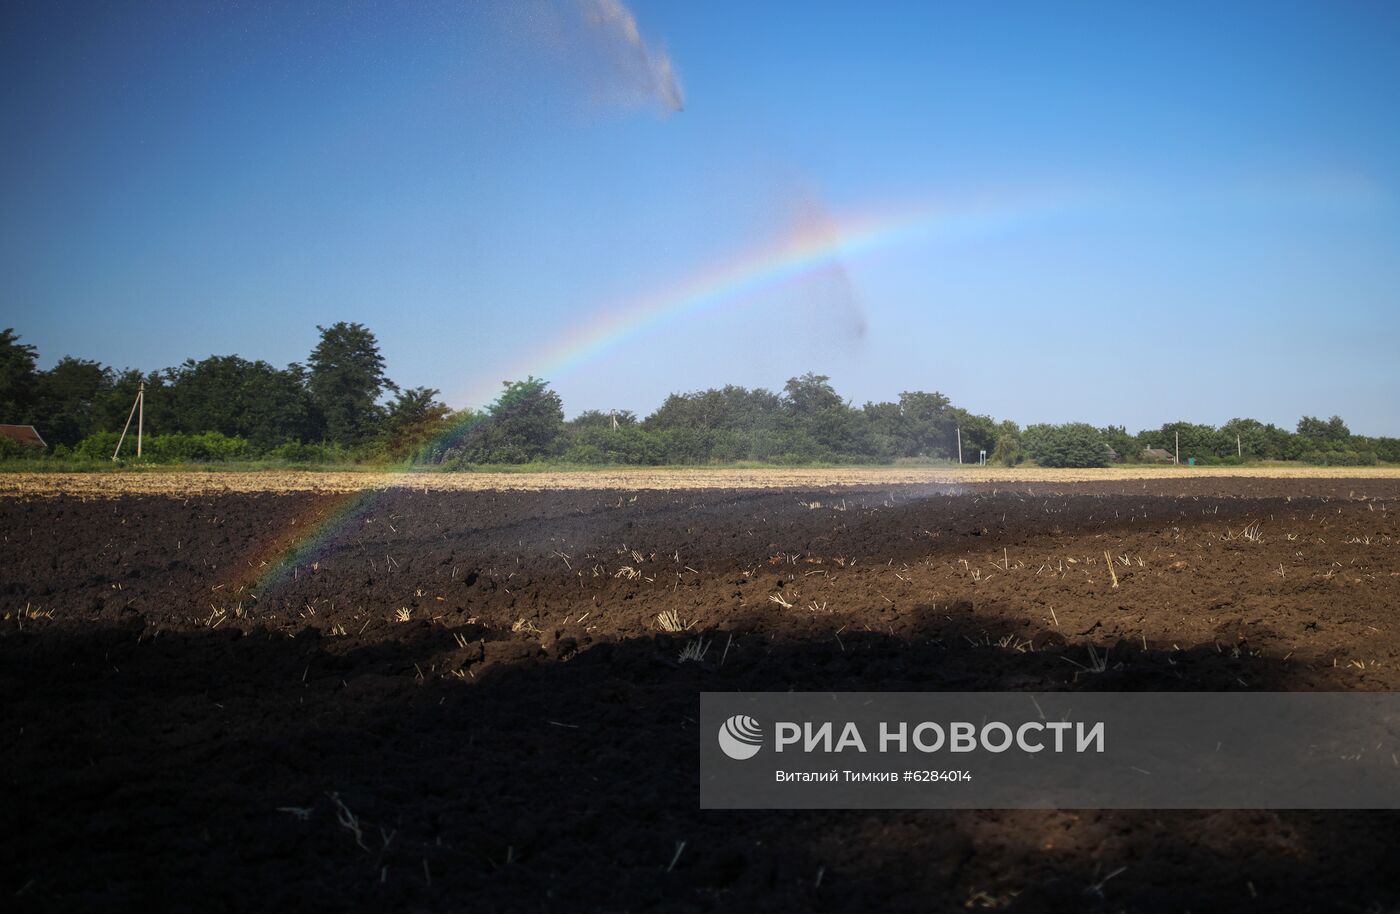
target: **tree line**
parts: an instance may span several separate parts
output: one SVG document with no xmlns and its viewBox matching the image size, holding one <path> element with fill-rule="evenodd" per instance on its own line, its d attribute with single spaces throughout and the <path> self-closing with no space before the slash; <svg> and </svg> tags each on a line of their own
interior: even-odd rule
<svg viewBox="0 0 1400 914">
<path fill-rule="evenodd" d="M 292 463 L 406 462 L 451 468 L 535 462 L 587 464 L 690 465 L 749 461 L 771 463 L 884 463 L 958 460 L 975 464 L 984 450 L 990 463 L 1012 466 L 1031 460 L 1042 466 L 1089 467 L 1162 458 L 1162 451 L 1206 464 L 1278 459 L 1348 466 L 1400 461 L 1400 439 L 1356 436 L 1340 418 L 1303 417 L 1292 431 L 1251 419 L 1234 419 L 1220 427 L 1180 422 L 1131 434 L 1122 425 L 1100 428 L 1084 423 L 1020 425 L 963 410 L 939 392 L 905 391 L 895 400 L 854 405 L 837 394 L 827 376 L 810 373 L 790 379 L 780 391 L 729 386 L 669 395 L 651 415 L 591 410 L 566 420 L 562 400 L 546 381 L 532 377 L 504 383 L 498 399 L 484 410 L 451 410 L 432 388 L 402 388 L 390 379 L 375 335 L 362 324 L 341 322 L 324 328 L 306 360 L 283 368 L 233 355 L 211 357 L 158 371 L 117 370 L 93 361 L 64 357 L 46 371 L 38 369 L 38 352 L 10 329 L 0 332 L 0 423 L 33 424 L 50 445 L 46 460 L 110 458 L 139 387 L 146 386 L 144 458 L 155 463 L 267 459 Z M 0 438 L 0 457 L 33 457 L 24 446 Z"/>
</svg>

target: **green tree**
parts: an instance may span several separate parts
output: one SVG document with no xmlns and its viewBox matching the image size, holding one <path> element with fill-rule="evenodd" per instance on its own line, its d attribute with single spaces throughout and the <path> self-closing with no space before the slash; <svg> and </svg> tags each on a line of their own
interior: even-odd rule
<svg viewBox="0 0 1400 914">
<path fill-rule="evenodd" d="M 900 394 L 899 403 L 901 418 L 901 436 L 903 440 L 903 456 L 919 456 L 937 458 L 948 458 L 956 455 L 956 422 L 950 410 L 951 404 L 948 397 L 938 392 L 906 391 Z"/>
<path fill-rule="evenodd" d="M 988 459 L 990 463 L 1011 467 L 1019 464 L 1025 460 L 1027 456 L 1022 442 L 1020 429 L 1013 421 L 1005 420 L 998 425 L 996 442 Z"/>
<path fill-rule="evenodd" d="M 1189 458 L 1209 458 L 1230 456 L 1235 453 L 1234 435 L 1223 432 L 1210 425 L 1198 424 L 1182 421 L 1164 424 L 1159 430 L 1143 432 L 1140 437 L 1144 447 L 1161 448 L 1174 453 L 1179 438 L 1181 459 L 1184 464 Z"/>
<path fill-rule="evenodd" d="M 437 398 L 440 391 L 434 388 L 418 387 L 399 391 L 388 405 L 385 426 L 385 444 L 389 452 L 396 457 L 403 457 L 414 453 L 430 440 L 450 433 L 450 422 L 454 412 Z"/>
<path fill-rule="evenodd" d="M 1047 467 L 1099 467 L 1107 465 L 1108 447 L 1098 429 L 1086 423 L 1069 423 L 1061 425 L 1040 424 L 1029 426 L 1022 437 L 1026 450 L 1039 465 Z"/>
<path fill-rule="evenodd" d="M 1025 460 L 1026 454 L 1019 435 L 1012 435 L 1004 433 L 999 436 L 996 444 L 989 458 L 989 462 L 997 465 L 1009 467 L 1016 466 Z"/>
<path fill-rule="evenodd" d="M 307 390 L 304 370 L 295 363 L 280 371 L 264 361 L 249 361 L 238 356 L 213 356 L 199 361 L 189 360 L 146 381 L 148 415 L 155 430 L 198 435 L 211 431 L 248 440 L 255 451 L 266 451 L 286 442 L 298 442 L 318 437 L 319 429 L 314 419 L 316 413 Z"/>
<path fill-rule="evenodd" d="M 467 460 L 477 463 L 520 463 L 555 455 L 564 430 L 562 401 L 557 393 L 549 389 L 547 381 L 530 376 L 525 381 L 503 382 L 503 392 L 487 410 L 487 421 L 479 425 L 466 449 Z"/>
<path fill-rule="evenodd" d="M 191 434 L 215 431 L 228 436 L 237 435 L 244 403 L 242 391 L 250 363 L 237 356 L 212 356 L 200 361 L 188 360 L 164 373 L 166 384 L 163 400 L 168 406 L 168 426 L 162 423 L 162 431 Z"/>
<path fill-rule="evenodd" d="M 582 412 L 567 422 L 570 432 L 588 428 L 612 430 L 615 422 L 619 429 L 637 425 L 637 416 L 631 410 L 615 410 L 608 412 L 591 408 Z"/>
<path fill-rule="evenodd" d="M 318 327 L 322 337 L 309 358 L 309 387 L 312 397 L 324 420 L 326 433 L 331 440 L 349 446 L 361 445 L 374 434 L 384 416 L 384 411 L 378 402 L 383 392 L 397 389 L 385 374 L 385 365 L 374 334 L 360 323 L 339 322 L 329 327 Z"/>
<path fill-rule="evenodd" d="M 868 401 L 861 410 L 870 451 L 869 456 L 874 460 L 880 462 L 888 462 L 905 455 L 903 428 L 903 421 L 898 404 L 887 402 L 872 403 Z"/>
<path fill-rule="evenodd" d="M 20 343 L 20 336 L 10 328 L 0 331 L 0 423 L 29 424 L 36 419 L 35 413 L 38 397 L 37 350 L 33 345 Z"/>
<path fill-rule="evenodd" d="M 132 414 L 132 408 L 142 383 L 148 383 L 147 395 L 143 409 L 143 422 L 144 434 L 148 436 L 158 434 L 162 429 L 164 411 L 161 405 L 163 401 L 159 381 L 153 386 L 149 383 L 151 379 L 139 370 L 127 368 L 120 371 L 107 370 L 108 384 L 100 393 L 93 409 L 92 424 L 93 431 L 120 431 Z M 132 419 L 131 434 L 136 435 L 137 420 Z"/>
<path fill-rule="evenodd" d="M 788 414 L 798 418 L 808 418 L 845 407 L 845 403 L 831 385 L 829 377 L 809 372 L 801 376 L 789 379 L 784 387 L 783 402 Z"/>
<path fill-rule="evenodd" d="M 1133 461 L 1140 457 L 1142 446 L 1138 441 L 1136 436 L 1130 435 L 1124 426 L 1109 425 L 1100 432 L 1105 442 L 1114 452 L 1119 460 Z"/>
<path fill-rule="evenodd" d="M 751 432 L 761 429 L 775 429 L 784 426 L 783 402 L 778 395 L 761 388 L 751 390 L 735 385 L 728 385 L 722 388 L 669 395 L 659 408 L 644 420 L 645 426 L 655 429 L 723 429 L 735 431 Z"/>
<path fill-rule="evenodd" d="M 50 369 L 39 375 L 39 412 L 44 418 L 46 439 L 52 444 L 60 443 L 71 447 L 100 428 L 100 415 L 113 388 L 114 378 L 111 370 L 94 361 L 82 360 L 65 356 Z"/>
<path fill-rule="evenodd" d="M 1305 416 L 1300 419 L 1296 429 L 1298 435 L 1315 443 L 1334 443 L 1339 444 L 1347 442 L 1351 435 L 1350 430 L 1339 416 L 1334 415 L 1325 421 L 1312 416 Z"/>
<path fill-rule="evenodd" d="M 990 456 L 1000 435 L 1000 431 L 995 422 L 989 416 L 972 414 L 960 408 L 952 408 L 949 413 L 954 425 L 954 433 L 953 448 L 950 454 L 955 457 L 957 453 L 957 433 L 961 430 L 963 459 L 965 463 L 978 463 L 980 450 L 986 450 Z"/>
<path fill-rule="evenodd" d="M 440 393 L 439 389 L 423 387 L 399 390 L 387 408 L 387 424 L 391 431 L 401 434 L 412 428 L 441 420 L 451 413 L 451 409 L 437 399 Z"/>
<path fill-rule="evenodd" d="M 830 383 L 829 376 L 810 373 L 789 379 L 784 388 L 782 403 L 787 419 L 786 428 L 774 427 L 782 442 L 774 442 L 781 450 L 781 460 L 792 461 L 862 459 L 871 451 L 870 431 L 862 413 L 855 410 L 839 396 Z"/>
<path fill-rule="evenodd" d="M 250 369 L 243 379 L 240 395 L 243 412 L 242 420 L 237 424 L 240 435 L 245 438 L 260 452 L 282 443 L 318 440 L 325 436 L 320 416 L 309 391 L 305 369 L 299 363 L 291 363 L 284 369 L 278 370 L 264 361 L 251 363 Z"/>
</svg>

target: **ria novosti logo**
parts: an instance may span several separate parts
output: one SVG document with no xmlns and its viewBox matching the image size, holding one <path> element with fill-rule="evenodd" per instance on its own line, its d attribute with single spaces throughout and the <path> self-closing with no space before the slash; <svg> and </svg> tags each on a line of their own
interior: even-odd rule
<svg viewBox="0 0 1400 914">
<path fill-rule="evenodd" d="M 1106 726 L 1104 721 L 984 721 L 981 725 L 967 720 L 919 721 L 911 728 L 908 721 L 879 721 L 877 728 L 865 721 L 864 728 L 855 721 L 798 722 L 778 720 L 774 724 L 774 753 L 828 754 L 857 753 L 901 754 L 978 753 L 1000 754 L 1014 748 L 1030 755 L 1044 751 L 1052 754 L 1105 752 Z M 752 759 L 762 747 L 765 730 L 754 717 L 738 713 L 726 719 L 717 733 L 720 748 L 731 760 Z"/>
<path fill-rule="evenodd" d="M 746 760 L 757 754 L 762 745 L 763 733 L 761 725 L 753 718 L 746 715 L 735 715 L 728 718 L 719 729 L 718 740 L 720 747 L 727 756 L 735 760 Z"/>
</svg>

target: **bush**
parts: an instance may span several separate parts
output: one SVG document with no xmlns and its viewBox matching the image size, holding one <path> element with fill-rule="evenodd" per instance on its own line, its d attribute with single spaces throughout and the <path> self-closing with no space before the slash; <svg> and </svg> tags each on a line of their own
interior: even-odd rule
<svg viewBox="0 0 1400 914">
<path fill-rule="evenodd" d="M 1391 463 L 1400 462 L 1400 439 L 1382 437 L 1369 440 L 1376 453 L 1378 459 Z"/>
<path fill-rule="evenodd" d="M 1371 451 L 1331 450 L 1323 451 L 1314 450 L 1305 452 L 1300 458 L 1305 463 L 1322 466 L 1374 466 L 1377 462 L 1377 455 Z"/>
<path fill-rule="evenodd" d="M 1016 466 L 1025 460 L 1026 453 L 1020 437 L 1015 435 L 1003 434 L 997 440 L 993 451 L 989 458 L 990 463 L 1008 467 Z"/>
<path fill-rule="evenodd" d="M 564 462 L 583 464 L 616 464 L 645 465 L 657 463 L 659 458 L 655 435 L 635 426 L 626 426 L 615 430 L 608 427 L 586 427 L 578 430 L 571 435 L 571 440 L 563 455 Z"/>
<path fill-rule="evenodd" d="M 224 462 L 248 458 L 250 454 L 250 448 L 247 441 L 241 438 L 226 436 L 218 432 L 207 432 L 197 435 L 174 434 L 153 436 L 143 443 L 143 457 L 151 462 L 164 463 L 203 462 Z"/>
<path fill-rule="evenodd" d="M 81 440 L 74 448 L 73 453 L 77 457 L 95 460 L 112 458 L 121 434 L 113 431 L 104 431 L 92 434 Z M 132 440 L 129 454 L 134 455 L 135 451 L 135 444 Z M 123 450 L 126 451 L 127 445 L 123 443 Z"/>
<path fill-rule="evenodd" d="M 1220 456 L 1210 455 L 1195 457 L 1196 465 L 1205 466 L 1237 466 L 1242 465 L 1243 461 L 1236 455 L 1232 454 L 1227 456 Z M 1182 462 L 1189 462 L 1189 458 L 1184 457 Z"/>
<path fill-rule="evenodd" d="M 174 434 L 149 436 L 142 441 L 141 461 L 152 463 L 221 462 L 244 459 L 250 456 L 250 447 L 245 439 L 226 436 L 216 431 L 196 435 Z M 110 459 L 120 439 L 119 432 L 98 432 L 82 440 L 73 451 L 76 456 L 89 459 Z M 129 434 L 122 446 L 122 458 L 134 459 L 136 455 L 136 441 Z"/>
<path fill-rule="evenodd" d="M 38 457 L 43 453 L 41 449 L 25 445 L 10 438 L 0 437 L 0 460 L 22 459 Z"/>
<path fill-rule="evenodd" d="M 1108 447 L 1099 431 L 1087 423 L 1070 423 L 1062 425 L 1035 425 L 1028 427 L 1021 438 L 1027 451 L 1037 464 L 1047 467 L 1102 467 L 1108 464 Z"/>
<path fill-rule="evenodd" d="M 341 446 L 331 443 L 315 443 L 287 442 L 266 453 L 267 458 L 298 464 L 327 464 L 349 462 L 349 453 Z"/>
</svg>

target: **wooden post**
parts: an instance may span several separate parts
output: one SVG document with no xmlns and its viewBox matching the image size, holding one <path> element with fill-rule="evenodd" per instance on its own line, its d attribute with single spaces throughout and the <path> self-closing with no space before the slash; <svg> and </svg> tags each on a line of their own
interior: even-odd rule
<svg viewBox="0 0 1400 914">
<path fill-rule="evenodd" d="M 118 442 L 111 459 L 114 461 L 118 459 L 118 456 L 131 422 L 142 402 L 142 393 L 144 385 L 142 383 L 142 390 L 138 390 L 138 394 L 136 399 L 129 414 Z"/>
<path fill-rule="evenodd" d="M 963 463 L 963 459 L 960 428 L 960 424 L 959 426 L 955 426 L 957 433 L 957 439 L 958 461 L 960 465 Z"/>
<path fill-rule="evenodd" d="M 138 458 L 142 455 L 143 422 L 144 416 L 144 381 L 142 381 L 139 386 L 137 398 L 138 414 L 138 426 L 137 449 L 136 454 Z"/>
<path fill-rule="evenodd" d="M 1179 465 L 1180 460 L 1179 445 L 1179 430 L 1175 434 L 1175 446 L 1174 465 Z"/>
</svg>

